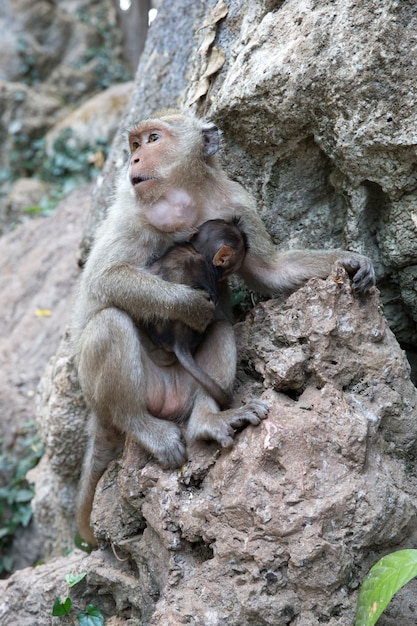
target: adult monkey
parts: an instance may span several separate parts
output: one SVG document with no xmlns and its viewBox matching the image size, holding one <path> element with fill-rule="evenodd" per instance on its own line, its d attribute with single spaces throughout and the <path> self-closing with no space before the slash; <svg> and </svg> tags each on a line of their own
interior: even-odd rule
<svg viewBox="0 0 417 626">
<path fill-rule="evenodd" d="M 173 244 L 208 220 L 219 218 L 229 221 L 237 215 L 248 240 L 249 248 L 239 273 L 251 289 L 272 294 L 295 289 L 311 277 L 327 277 L 335 260 L 339 260 L 350 274 L 356 291 L 365 293 L 374 283 L 374 270 L 368 258 L 354 253 L 339 251 L 290 250 L 281 252 L 275 249 L 257 212 L 254 199 L 237 183 L 230 180 L 217 162 L 215 155 L 219 146 L 219 131 L 214 124 L 189 115 L 168 111 L 158 117 L 140 122 L 129 133 L 130 158 L 127 170 L 119 180 L 114 201 L 103 224 L 99 229 L 81 279 L 73 332 L 79 380 L 86 399 L 93 410 L 90 441 L 85 458 L 78 499 L 78 522 L 80 534 L 91 543 L 95 543 L 90 523 L 90 514 L 96 485 L 108 463 L 122 447 L 125 434 L 130 436 L 166 467 L 180 466 L 187 457 L 178 422 L 185 424 L 186 439 L 212 439 L 224 447 L 232 446 L 235 429 L 248 423 L 256 425 L 268 414 L 264 402 L 255 399 L 241 407 L 220 411 L 218 405 L 179 364 L 165 365 L 150 353 L 139 324 L 162 319 L 181 322 L 200 332 L 206 330 L 206 337 L 195 355 L 197 363 L 225 390 L 232 390 L 235 373 L 236 351 L 232 327 L 224 318 L 213 321 L 213 304 L 206 293 L 183 285 L 166 282 L 146 269 Z"/>
</svg>

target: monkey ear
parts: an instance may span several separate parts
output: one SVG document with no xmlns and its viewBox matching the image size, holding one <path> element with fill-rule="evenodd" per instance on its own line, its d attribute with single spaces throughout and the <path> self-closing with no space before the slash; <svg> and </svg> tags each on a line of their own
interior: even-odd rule
<svg viewBox="0 0 417 626">
<path fill-rule="evenodd" d="M 208 122 L 202 127 L 203 147 L 203 154 L 204 158 L 212 156 L 217 152 L 219 148 L 220 138 L 220 133 L 216 125 L 212 122 Z"/>
<path fill-rule="evenodd" d="M 222 245 L 216 253 L 213 258 L 212 262 L 214 266 L 223 267 L 228 265 L 230 259 L 233 255 L 233 250 L 230 246 Z"/>
</svg>

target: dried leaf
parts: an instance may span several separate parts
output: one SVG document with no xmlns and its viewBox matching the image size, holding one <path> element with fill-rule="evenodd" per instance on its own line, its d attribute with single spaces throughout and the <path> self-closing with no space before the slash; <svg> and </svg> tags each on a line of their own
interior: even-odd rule
<svg viewBox="0 0 417 626">
<path fill-rule="evenodd" d="M 52 315 L 51 310 L 47 309 L 38 309 L 40 308 L 36 309 L 35 314 L 36 317 L 49 317 Z"/>
<path fill-rule="evenodd" d="M 208 91 L 210 84 L 209 79 L 205 76 L 203 76 L 199 81 L 195 90 L 195 92 L 191 99 L 187 102 L 188 106 L 190 106 L 206 95 Z"/>
<path fill-rule="evenodd" d="M 214 41 L 216 36 L 216 32 L 215 28 L 211 27 L 207 32 L 201 45 L 199 49 L 199 54 L 202 56 L 206 56 L 207 53 Z"/>
<path fill-rule="evenodd" d="M 224 0 L 219 0 L 219 1 L 213 10 L 207 21 L 200 27 L 199 27 L 198 31 L 208 27 L 208 26 L 212 26 L 216 24 L 228 15 L 228 8 Z"/>
<path fill-rule="evenodd" d="M 105 161 L 105 157 L 102 151 L 96 151 L 96 152 L 88 156 L 88 163 L 92 164 L 98 169 L 102 169 L 104 165 Z"/>
<path fill-rule="evenodd" d="M 214 47 L 211 53 L 209 58 L 207 67 L 204 73 L 204 76 L 207 77 L 211 76 L 219 71 L 223 66 L 225 62 L 226 56 L 223 50 L 219 49 L 221 48 Z"/>
</svg>

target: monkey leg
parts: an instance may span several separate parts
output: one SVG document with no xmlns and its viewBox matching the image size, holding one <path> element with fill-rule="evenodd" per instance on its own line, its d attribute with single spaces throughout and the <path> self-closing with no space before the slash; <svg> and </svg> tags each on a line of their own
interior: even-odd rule
<svg viewBox="0 0 417 626">
<path fill-rule="evenodd" d="M 156 405 L 159 398 L 163 400 L 169 396 L 169 376 L 149 358 L 141 344 L 139 334 L 130 317 L 119 309 L 106 309 L 95 316 L 88 324 L 81 339 L 78 370 L 80 383 L 86 398 L 103 429 L 110 428 L 124 434 L 129 435 L 164 466 L 179 466 L 185 461 L 185 448 L 179 427 L 173 422 L 156 417 L 147 409 Z M 181 398 L 178 398 L 176 410 L 180 410 Z"/>
<path fill-rule="evenodd" d="M 249 424 L 258 425 L 262 419 L 267 418 L 268 406 L 262 401 L 255 399 L 240 407 L 220 411 L 217 402 L 202 389 L 198 389 L 194 405 L 187 427 L 187 439 L 210 440 L 215 440 L 223 447 L 231 447 L 236 429 Z M 230 324 L 225 321 L 218 321 L 212 326 L 206 339 L 196 354 L 196 359 L 199 364 L 223 389 L 232 391 L 236 370 L 236 348 L 233 330 Z"/>
</svg>

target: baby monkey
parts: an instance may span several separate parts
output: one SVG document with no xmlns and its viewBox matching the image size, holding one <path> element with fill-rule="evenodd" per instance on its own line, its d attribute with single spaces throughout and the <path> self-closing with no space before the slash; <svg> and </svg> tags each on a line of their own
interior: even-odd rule
<svg viewBox="0 0 417 626">
<path fill-rule="evenodd" d="M 239 219 L 235 218 L 230 222 L 220 219 L 212 219 L 202 224 L 197 233 L 192 236 L 190 242 L 180 243 L 169 248 L 164 255 L 147 267 L 150 272 L 169 282 L 177 283 L 208 292 L 211 301 L 218 307 L 219 301 L 220 282 L 233 273 L 239 270 L 244 260 L 248 247 L 246 235 L 239 227 Z M 145 329 L 152 342 L 169 352 L 173 352 L 182 366 L 216 401 L 223 410 L 231 405 L 231 396 L 216 383 L 197 363 L 194 357 L 195 352 L 202 341 L 204 334 L 193 329 L 182 322 L 172 322 L 165 319 L 158 322 L 145 324 Z"/>
</svg>

